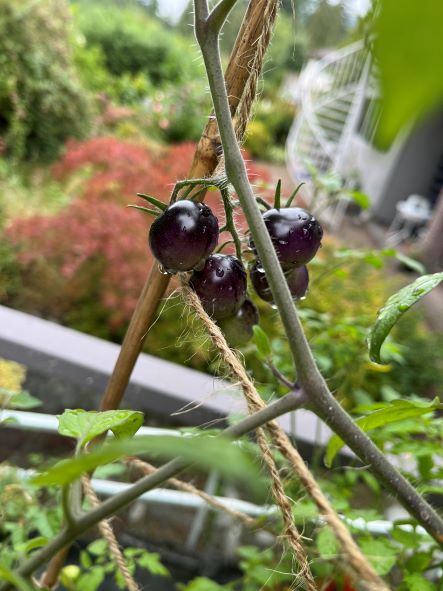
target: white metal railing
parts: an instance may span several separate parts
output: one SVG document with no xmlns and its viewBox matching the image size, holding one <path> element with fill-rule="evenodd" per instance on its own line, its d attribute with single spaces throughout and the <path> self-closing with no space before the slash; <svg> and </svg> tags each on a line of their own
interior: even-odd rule
<svg viewBox="0 0 443 591">
<path fill-rule="evenodd" d="M 56 416 L 25 411 L 18 411 L 3 409 L 0 416 L 1 420 L 11 419 L 15 422 L 2 422 L 0 426 L 4 428 L 12 428 L 24 430 L 54 433 L 58 432 L 58 421 Z M 160 488 L 156 488 L 140 496 L 139 500 L 146 503 L 163 504 L 198 509 L 207 507 L 206 502 L 201 498 L 191 493 Z M 267 516 L 277 513 L 277 508 L 273 505 L 258 505 L 237 498 L 217 496 L 215 498 L 229 508 L 245 513 L 252 517 Z M 361 518 L 352 520 L 342 517 L 350 526 L 362 531 L 367 531 L 375 535 L 387 535 L 393 528 L 393 522 L 386 520 L 380 520 L 366 521 Z M 97 494 L 105 496 L 112 496 L 121 492 L 132 485 L 116 481 L 93 478 L 91 482 Z M 142 426 L 135 436 L 148 435 L 172 435 L 180 437 L 184 434 L 177 430 L 148 427 Z M 29 478 L 35 475 L 36 471 L 20 469 L 19 473 L 22 478 Z M 429 535 L 420 525 L 414 529 L 421 535 Z M 397 526 L 406 531 L 413 531 L 413 527 L 408 524 Z M 318 523 L 322 523 L 321 516 Z"/>
<path fill-rule="evenodd" d="M 141 495 L 137 500 L 150 504 L 151 503 L 197 509 L 208 506 L 204 500 L 195 494 L 167 489 L 156 488 Z M 224 504 L 227 508 L 241 512 L 253 517 L 258 517 L 278 515 L 278 508 L 273 505 L 258 505 L 243 500 L 230 497 L 214 496 L 216 500 Z M 375 535 L 386 535 L 394 528 L 394 524 L 387 520 L 378 520 L 366 521 L 362 518 L 350 519 L 341 516 L 349 526 L 361 531 L 366 531 Z M 117 495 L 133 485 L 121 482 L 92 478 L 91 483 L 96 493 L 105 497 Z M 420 526 L 415 527 L 409 524 L 403 524 L 395 526 L 407 532 L 415 531 L 418 535 L 431 536 Z M 24 479 L 29 479 L 36 475 L 36 471 L 27 469 L 28 470 L 19 470 L 19 475 Z M 325 522 L 323 518 L 319 517 L 317 522 L 320 524 Z M 215 510 L 210 505 L 208 509 Z"/>
<path fill-rule="evenodd" d="M 287 158 L 289 169 L 295 180 L 305 180 L 310 177 L 305 162 L 310 162 L 320 170 L 331 170 L 337 172 L 342 172 L 350 146 L 350 140 L 358 125 L 361 116 L 368 87 L 375 85 L 371 72 L 371 57 L 363 42 L 359 41 L 342 49 L 333 52 L 317 62 L 310 62 L 300 75 L 299 85 L 294 97 L 299 104 L 299 110 L 288 137 L 287 144 Z"/>
</svg>

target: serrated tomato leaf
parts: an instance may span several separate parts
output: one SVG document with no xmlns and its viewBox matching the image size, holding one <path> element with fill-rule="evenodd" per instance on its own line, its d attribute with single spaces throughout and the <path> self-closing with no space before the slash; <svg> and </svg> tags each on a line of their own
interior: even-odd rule
<svg viewBox="0 0 443 591">
<path fill-rule="evenodd" d="M 380 309 L 376 322 L 371 329 L 367 340 L 370 358 L 373 362 L 381 364 L 380 351 L 382 345 L 392 328 L 403 314 L 414 304 L 438 285 L 443 279 L 443 272 L 429 275 L 425 275 L 400 290 L 389 298 L 384 307 Z"/>
<path fill-rule="evenodd" d="M 382 426 L 429 413 L 438 408 L 443 408 L 443 404 L 441 404 L 437 396 L 434 400 L 428 401 L 393 400 L 390 404 L 363 417 L 358 418 L 355 423 L 365 432 L 375 429 Z M 330 467 L 336 455 L 344 445 L 343 440 L 337 435 L 333 435 L 330 439 L 326 448 L 325 461 L 326 466 Z"/>
<path fill-rule="evenodd" d="M 100 412 L 94 411 L 87 411 L 80 409 L 68 409 L 61 415 L 57 416 L 59 423 L 58 431 L 62 435 L 72 437 L 78 440 L 82 446 L 110 429 L 117 438 L 128 438 L 133 436 L 138 430 L 142 424 L 144 416 L 142 412 L 130 410 L 113 410 Z"/>
</svg>

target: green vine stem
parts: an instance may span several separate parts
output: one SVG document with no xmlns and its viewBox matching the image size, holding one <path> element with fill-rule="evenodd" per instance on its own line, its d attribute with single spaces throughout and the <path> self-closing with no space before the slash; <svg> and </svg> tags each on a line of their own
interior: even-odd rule
<svg viewBox="0 0 443 591">
<path fill-rule="evenodd" d="M 235 246 L 236 254 L 237 258 L 242 262 L 242 244 L 238 234 L 235 226 L 233 214 L 234 208 L 230 197 L 228 188 L 227 187 L 220 189 L 220 191 L 223 200 L 226 218 L 225 225 L 226 229 L 231 235 Z"/>
<path fill-rule="evenodd" d="M 222 71 L 219 48 L 220 14 L 223 5 L 226 17 L 233 2 L 222 2 L 218 5 L 218 19 L 209 14 L 207 0 L 195 0 L 195 32 L 204 60 L 224 152 L 226 175 L 237 193 L 276 305 L 279 311 L 297 372 L 297 378 L 302 388 L 308 394 L 312 410 L 337 433 L 354 452 L 373 472 L 439 544 L 443 546 L 443 521 L 437 513 L 417 491 L 384 456 L 367 435 L 363 433 L 332 395 L 323 377 L 317 367 L 294 305 L 279 262 L 248 179 L 246 168 L 238 145 L 230 116 L 229 105 Z"/>
</svg>

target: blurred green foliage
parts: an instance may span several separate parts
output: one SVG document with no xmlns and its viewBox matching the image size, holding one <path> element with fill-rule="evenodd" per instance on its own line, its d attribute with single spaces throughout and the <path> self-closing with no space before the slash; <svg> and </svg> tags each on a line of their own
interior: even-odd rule
<svg viewBox="0 0 443 591">
<path fill-rule="evenodd" d="M 374 44 L 383 97 L 383 107 L 376 137 L 377 144 L 383 148 L 388 147 L 403 128 L 419 121 L 443 105 L 443 78 L 441 74 L 441 65 L 443 58 L 443 37 L 441 33 L 441 24 L 443 20 L 443 3 L 432 0 L 424 0 L 420 3 L 406 2 L 401 4 L 401 10 L 396 0 L 383 0 L 375 22 L 375 33 Z"/>
<path fill-rule="evenodd" d="M 65 0 L 49 0 L 16 2 L 12 0 L 0 0 L 0 135 L 2 151 L 18 162 L 23 159 L 50 160 L 57 155 L 68 137 L 85 137 L 90 131 L 92 111 L 91 98 L 81 85 L 75 70 L 69 40 L 71 32 L 71 22 L 69 9 Z"/>
<path fill-rule="evenodd" d="M 245 147 L 252 156 L 264 160 L 274 161 L 276 160 L 284 164 L 284 148 L 287 136 L 295 116 L 295 108 L 294 104 L 280 97 L 276 96 L 272 98 L 264 98 L 258 102 L 254 113 L 254 117 L 248 125 L 245 143 Z M 275 153 L 275 148 L 281 148 L 283 155 L 276 158 Z"/>
<path fill-rule="evenodd" d="M 74 5 L 76 23 L 86 40 L 88 47 L 100 47 L 107 70 L 115 76 L 144 74 L 152 85 L 159 86 L 170 83 L 178 84 L 205 74 L 198 57 L 197 49 L 193 52 L 188 43 L 159 21 L 152 18 L 141 8 L 109 5 L 105 6 L 93 2 Z"/>
<path fill-rule="evenodd" d="M 380 366 L 370 362 L 365 341 L 369 330 L 375 320 L 377 311 L 384 303 L 389 295 L 399 287 L 400 276 L 392 274 L 385 258 L 373 251 L 368 251 L 364 258 L 361 251 L 340 248 L 339 244 L 330 239 L 326 239 L 319 254 L 310 265 L 311 286 L 305 300 L 296 304 L 317 362 L 331 389 L 348 408 L 376 400 L 390 400 L 415 394 L 426 396 L 436 396 L 443 379 L 443 369 L 440 352 L 443 346 L 443 335 L 429 331 L 422 320 L 419 309 L 412 310 L 401 319 L 384 345 L 383 354 L 388 365 Z M 283 331 L 275 313 L 270 314 L 269 306 L 260 301 L 255 301 L 262 311 L 262 326 L 271 340 L 273 364 L 289 378 L 293 378 L 293 368 Z M 284 392 L 288 390 L 278 385 L 266 365 L 257 360 L 255 345 L 244 350 L 248 366 L 254 368 L 254 375 L 262 385 L 262 392 L 271 395 L 278 391 Z"/>
<path fill-rule="evenodd" d="M 312 48 L 334 48 L 344 39 L 347 29 L 347 23 L 344 3 L 332 3 L 327 0 L 320 0 L 317 5 L 315 10 L 311 13 L 307 19 L 306 28 L 306 33 L 309 40 L 309 46 Z"/>
<path fill-rule="evenodd" d="M 138 73 L 134 74 L 126 72 L 119 76 L 113 75 L 107 68 L 105 57 L 102 49 L 99 45 L 93 46 L 87 46 L 83 35 L 76 35 L 74 46 L 74 58 L 79 77 L 86 88 L 96 94 L 102 94 L 117 103 L 132 105 L 137 104 L 149 94 L 152 90 L 152 86 L 147 76 L 142 73 Z"/>
<path fill-rule="evenodd" d="M 56 488 L 42 490 L 30 483 L 17 468 L 2 464 L 0 468 L 0 500 L 2 508 L 2 519 L 0 525 L 0 568 L 15 568 L 17 561 L 29 556 L 32 551 L 45 545 L 61 530 L 63 518 L 59 493 Z M 119 567 L 109 551 L 107 542 L 100 538 L 90 542 L 86 547 L 77 549 L 79 553 L 78 565 L 71 563 L 72 557 L 68 557 L 68 563 L 61 572 L 61 579 L 64 589 L 71 591 L 95 591 L 101 588 L 105 580 L 108 586 L 114 578 L 118 588 L 124 588 L 124 583 Z M 158 554 L 149 552 L 142 548 L 127 547 L 122 550 L 131 575 L 135 573 L 136 568 L 149 571 L 152 575 L 169 576 L 168 570 L 161 562 Z M 33 464 L 41 465 L 43 457 L 38 456 L 27 459 Z"/>
</svg>

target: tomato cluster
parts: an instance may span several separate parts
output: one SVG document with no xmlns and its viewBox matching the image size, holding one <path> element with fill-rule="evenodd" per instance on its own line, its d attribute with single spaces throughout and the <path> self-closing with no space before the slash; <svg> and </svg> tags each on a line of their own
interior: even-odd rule
<svg viewBox="0 0 443 591">
<path fill-rule="evenodd" d="M 263 214 L 263 219 L 270 236 L 286 278 L 287 283 L 292 296 L 295 300 L 303 298 L 307 291 L 309 283 L 309 275 L 306 264 L 311 261 L 320 247 L 323 231 L 321 226 L 314 216 L 304 209 L 296 207 L 277 208 L 273 207 Z M 261 266 L 260 262 L 257 258 L 250 268 L 250 278 L 256 292 L 264 301 L 273 302 L 273 297 L 265 273 Z M 255 253 L 255 245 L 251 239 L 250 245 Z"/>
<path fill-rule="evenodd" d="M 205 310 L 220 326 L 232 346 L 242 346 L 252 337 L 254 325 L 259 321 L 257 309 L 247 297 L 247 274 L 242 262 L 235 256 L 214 252 L 219 236 L 218 220 L 207 205 L 184 199 L 176 202 L 165 209 L 151 225 L 149 241 L 152 252 L 167 273 L 192 272 L 189 284 L 199 297 Z M 294 299 L 303 298 L 308 288 L 309 277 L 306 265 L 315 255 L 320 245 L 323 232 L 319 223 L 306 209 L 288 207 L 268 209 L 262 216 L 285 274 L 288 286 Z M 250 268 L 250 280 L 259 297 L 268 302 L 273 300 L 266 276 L 257 257 Z M 249 247 L 256 255 L 255 244 L 250 239 Z"/>
</svg>

